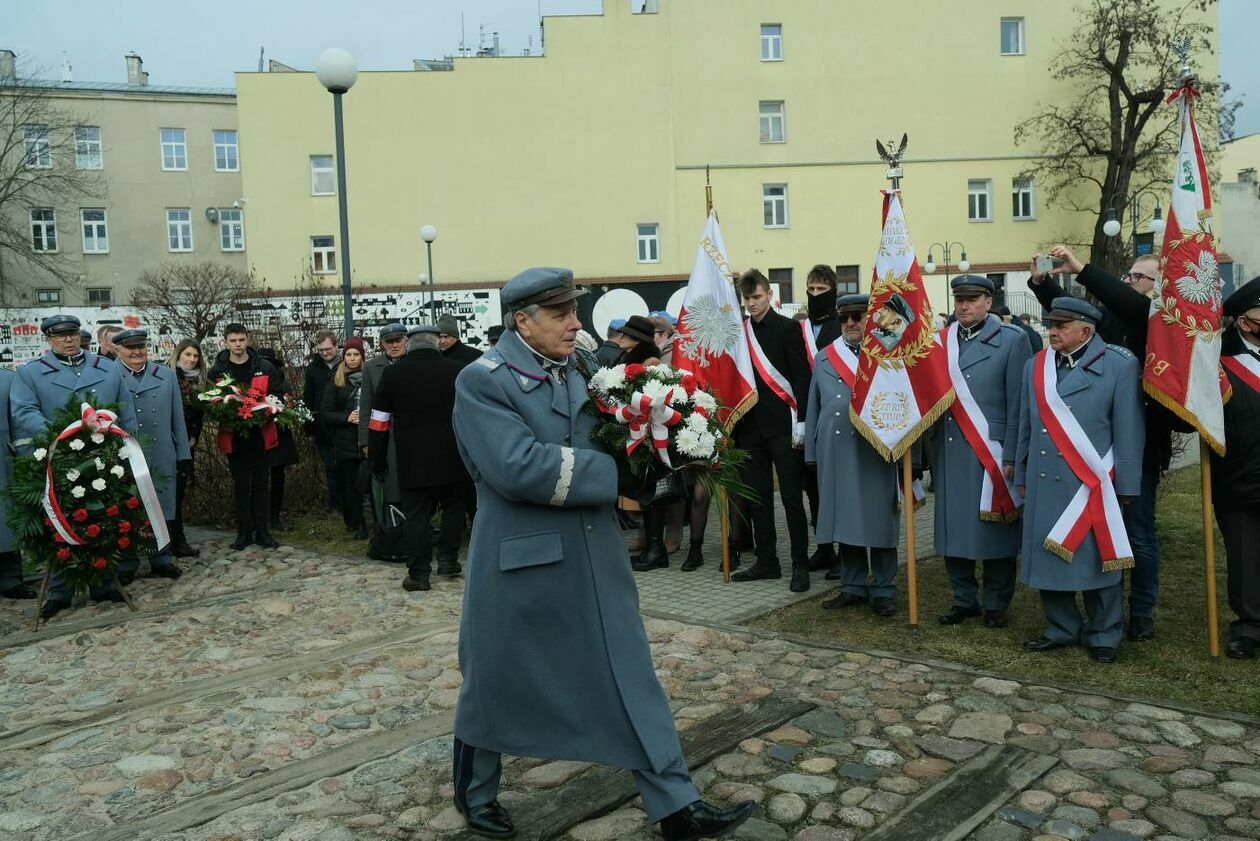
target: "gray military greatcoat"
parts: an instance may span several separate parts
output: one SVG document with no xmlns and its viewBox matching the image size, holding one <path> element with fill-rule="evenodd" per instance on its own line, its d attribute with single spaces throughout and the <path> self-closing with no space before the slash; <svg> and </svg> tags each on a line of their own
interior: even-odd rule
<svg viewBox="0 0 1260 841">
<path fill-rule="evenodd" d="M 1008 523 L 981 521 L 979 506 L 985 472 L 954 417 L 962 406 L 957 402 L 932 428 L 933 478 L 935 493 L 935 551 L 940 556 L 979 560 L 1014 557 L 1019 553 L 1021 531 L 1019 520 Z M 960 369 L 989 426 L 990 436 L 1002 446 L 1001 464 L 1013 464 L 1016 456 L 1019 415 L 1025 365 L 1032 353 L 1029 339 L 1021 328 L 1005 324 L 991 313 L 976 336 L 967 342 L 956 336 Z"/>
<path fill-rule="evenodd" d="M 819 501 L 816 535 L 818 544 L 838 542 L 860 547 L 896 548 L 899 541 L 898 488 L 901 463 L 892 464 L 882 458 L 854 427 L 850 419 L 851 390 L 834 368 L 824 350 L 816 356 L 806 417 L 804 447 L 806 463 L 817 465 Z M 839 353 L 850 354 L 848 348 L 841 343 Z"/>
<path fill-rule="evenodd" d="M 1086 591 L 1120 584 L 1123 571 L 1103 572 L 1098 547 L 1092 532 L 1086 536 L 1069 563 L 1044 547 L 1043 541 L 1082 484 L 1056 448 L 1043 423 L 1033 387 L 1033 367 L 1042 361 L 1039 354 L 1026 363 L 1016 459 L 1016 484 L 1026 486 L 1020 581 L 1030 588 L 1057 591 Z M 1057 390 L 1101 456 L 1114 446 L 1114 482 L 1117 495 L 1136 497 L 1140 492 L 1145 429 L 1138 360 L 1126 348 L 1107 344 L 1095 334 L 1075 367 L 1057 369 Z"/>
<path fill-rule="evenodd" d="M 148 362 L 142 376 L 138 378 L 119 360 L 124 384 L 132 394 L 138 419 L 136 434 L 141 443 L 150 471 L 154 474 L 165 519 L 172 520 L 175 516 L 175 479 L 177 462 L 191 459 L 180 391 L 176 372 L 169 367 Z"/>
<path fill-rule="evenodd" d="M 460 453 L 477 487 L 478 509 L 471 536 L 459 644 L 463 683 L 456 712 L 455 735 L 467 744 L 498 753 L 597 762 L 623 768 L 661 772 L 682 758 L 671 711 L 657 678 L 639 610 L 638 593 L 614 507 L 617 496 L 617 469 L 612 457 L 590 439 L 595 418 L 585 410 L 586 386 L 571 357 L 563 384 L 552 381 L 517 333 L 508 331 L 487 354 L 466 366 L 457 379 L 454 421 Z"/>
<path fill-rule="evenodd" d="M 369 425 L 366 420 L 370 417 L 375 391 L 379 387 L 381 376 L 385 368 L 400 360 L 392 360 L 382 353 L 364 362 L 361 380 L 359 409 L 361 420 L 357 428 L 358 442 L 361 451 L 368 446 Z M 384 485 L 385 500 L 396 503 L 402 498 L 399 482 L 399 468 L 394 436 L 390 436 L 387 448 L 387 465 L 388 471 Z M 409 469 L 422 469 L 422 466 L 412 465 Z"/>
<path fill-rule="evenodd" d="M 0 487 L 7 488 L 11 482 L 13 471 L 12 429 L 10 422 L 10 402 L 11 388 L 16 377 L 14 373 L 6 369 L 0 369 Z M 13 551 L 16 547 L 14 537 L 8 525 L 7 517 L 11 506 L 11 500 L 7 494 L 0 492 L 0 552 Z"/>
<path fill-rule="evenodd" d="M 49 422 L 66 404 L 71 394 L 76 393 L 82 396 L 92 392 L 98 405 L 115 403 L 120 405 L 118 421 L 123 429 L 134 435 L 137 423 L 132 395 L 123 385 L 121 372 L 114 361 L 85 351 L 83 361 L 76 365 L 65 365 L 49 350 L 39 358 L 18 367 L 11 395 L 11 410 L 14 426 L 14 438 L 24 442 L 45 431 Z M 18 452 L 30 450 L 24 443 Z"/>
</svg>

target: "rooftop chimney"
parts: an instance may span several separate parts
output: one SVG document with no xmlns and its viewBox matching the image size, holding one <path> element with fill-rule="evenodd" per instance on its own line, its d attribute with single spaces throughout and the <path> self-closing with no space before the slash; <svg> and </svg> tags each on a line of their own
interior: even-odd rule
<svg viewBox="0 0 1260 841">
<path fill-rule="evenodd" d="M 16 76 L 16 55 L 12 50 L 4 49 L 0 49 L 0 82 L 11 81 L 15 80 Z"/>
<path fill-rule="evenodd" d="M 127 84 L 132 85 L 147 85 L 148 78 L 148 74 L 143 71 L 143 65 L 142 58 L 133 52 L 125 56 L 127 71 Z"/>
</svg>

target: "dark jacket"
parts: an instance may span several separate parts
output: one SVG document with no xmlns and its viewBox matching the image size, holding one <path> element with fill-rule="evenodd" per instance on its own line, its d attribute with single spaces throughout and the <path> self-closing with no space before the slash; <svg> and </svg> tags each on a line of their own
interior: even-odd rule
<svg viewBox="0 0 1260 841">
<path fill-rule="evenodd" d="M 361 385 L 354 385 L 348 378 L 345 384 L 339 388 L 331 378 L 323 391 L 322 402 L 315 413 L 328 434 L 334 460 L 339 461 L 359 461 L 362 455 L 358 446 L 358 425 L 348 421 L 351 412 L 359 409 Z M 368 419 L 361 415 L 359 423 L 366 423 Z"/>
<path fill-rule="evenodd" d="M 220 352 L 209 372 L 209 379 L 212 383 L 225 375 L 230 377 L 236 383 L 246 387 L 250 385 L 254 377 L 264 375 L 268 377 L 268 393 L 278 396 L 288 394 L 291 390 L 281 371 L 252 348 L 247 348 L 247 360 L 241 364 L 231 363 L 229 351 L 225 349 Z M 273 464 L 289 464 L 290 450 L 294 461 L 296 461 L 296 452 L 291 433 L 280 429 L 279 444 L 269 453 Z"/>
<path fill-rule="evenodd" d="M 661 352 L 654 343 L 640 341 L 633 347 L 625 351 L 620 355 L 615 364 L 643 364 L 650 359 L 655 359 L 659 360 Z"/>
<path fill-rule="evenodd" d="M 824 320 L 812 322 L 820 329 L 814 341 L 820 352 L 827 346 L 833 343 L 842 336 L 842 325 L 838 316 L 832 315 Z M 803 419 L 805 415 L 803 408 L 800 414 Z"/>
<path fill-rule="evenodd" d="M 389 414 L 388 429 L 381 429 L 379 422 L 369 428 L 369 458 L 375 474 L 386 473 L 388 445 L 392 439 L 396 452 L 400 488 L 419 489 L 468 482 L 469 476 L 459 453 L 452 422 L 455 400 L 455 380 L 465 366 L 451 359 L 444 358 L 436 348 L 418 348 L 410 351 L 399 361 L 383 370 L 373 396 L 371 407 L 373 416 L 379 418 L 379 413 Z"/>
<path fill-rule="evenodd" d="M 1232 388 L 1232 396 L 1224 407 L 1224 417 L 1226 454 L 1224 458 L 1212 454 L 1211 464 L 1214 505 L 1223 508 L 1243 508 L 1260 506 L 1260 422 L 1260 394 L 1226 368 L 1226 372 Z M 1231 356 L 1245 351 L 1244 342 L 1237 329 L 1231 326 L 1222 331 L 1221 356 Z"/>
<path fill-rule="evenodd" d="M 1146 359 L 1146 338 L 1150 299 L 1132 288 L 1113 275 L 1091 264 L 1086 264 L 1076 280 L 1098 300 L 1103 316 L 1096 333 L 1107 343 L 1121 345 L 1129 349 L 1140 361 Z M 1143 461 L 1146 468 L 1155 467 L 1161 472 L 1167 470 L 1171 460 L 1173 431 L 1190 432 L 1191 428 L 1158 403 L 1145 396 L 1146 441 Z M 1049 277 L 1039 284 L 1029 281 L 1028 285 L 1044 309 L 1049 310 L 1053 300 L 1066 294 L 1056 280 Z"/>
<path fill-rule="evenodd" d="M 605 340 L 600 345 L 595 352 L 594 355 L 602 367 L 608 368 L 616 365 L 621 355 L 622 351 L 619 345 L 610 340 Z"/>
<path fill-rule="evenodd" d="M 194 392 L 203 382 L 202 378 L 194 379 L 189 379 L 177 368 L 176 375 L 181 397 L 185 426 L 189 443 L 190 449 L 195 449 L 204 425 L 204 413 L 203 404 L 196 397 Z"/>
<path fill-rule="evenodd" d="M 798 407 L 799 421 L 805 422 L 808 394 L 812 376 L 799 323 L 771 309 L 759 323 L 750 321 L 750 326 L 771 365 L 789 381 Z M 773 437 L 788 437 L 792 433 L 789 409 L 759 374 L 755 374 L 758 400 L 736 426 L 736 438 L 745 441 L 758 441 Z"/>
<path fill-rule="evenodd" d="M 335 372 L 339 359 L 335 359 L 331 366 L 317 354 L 313 352 L 304 373 L 303 398 L 315 417 L 306 430 L 318 446 L 326 446 L 332 444 L 332 434 L 325 425 L 321 416 L 320 408 L 323 404 L 323 395 Z"/>
<path fill-rule="evenodd" d="M 461 341 L 457 340 L 452 346 L 442 353 L 443 357 L 458 362 L 463 366 L 475 361 L 482 356 L 482 351 L 465 344 Z"/>
</svg>

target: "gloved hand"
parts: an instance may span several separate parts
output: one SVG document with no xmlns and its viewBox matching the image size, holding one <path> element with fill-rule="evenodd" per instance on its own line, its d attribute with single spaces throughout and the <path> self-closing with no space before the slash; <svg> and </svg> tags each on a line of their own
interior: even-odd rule
<svg viewBox="0 0 1260 841">
<path fill-rule="evenodd" d="M 805 434 L 805 422 L 798 421 L 792 426 L 791 443 L 793 447 L 798 448 L 803 447 Z"/>
</svg>

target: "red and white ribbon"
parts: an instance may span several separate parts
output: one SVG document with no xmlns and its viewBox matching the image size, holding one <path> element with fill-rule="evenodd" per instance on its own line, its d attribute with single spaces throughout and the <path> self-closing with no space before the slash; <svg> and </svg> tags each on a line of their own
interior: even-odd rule
<svg viewBox="0 0 1260 841">
<path fill-rule="evenodd" d="M 667 467 L 673 468 L 668 452 L 669 438 L 668 429 L 678 424 L 682 419 L 681 413 L 672 407 L 673 388 L 652 397 L 637 391 L 632 394 L 629 404 L 617 407 L 612 413 L 619 422 L 629 425 L 629 437 L 626 446 L 628 456 L 650 435 L 656 457 Z"/>
<path fill-rule="evenodd" d="M 1045 548 L 1070 562 L 1074 553 L 1092 529 L 1097 543 L 1104 572 L 1133 566 L 1133 556 L 1113 480 L 1114 466 L 1113 449 L 1101 456 L 1056 389 L 1055 353 L 1047 349 L 1040 352 L 1034 364 L 1034 389 L 1042 422 L 1051 438 L 1081 486 L 1044 540 Z"/>
<path fill-rule="evenodd" d="M 1260 363 L 1254 355 L 1246 352 L 1230 356 L 1222 356 L 1220 360 L 1223 366 L 1255 391 L 1260 393 Z"/>
<path fill-rule="evenodd" d="M 979 506 L 980 520 L 1003 522 L 1013 521 L 1018 515 L 1018 510 L 1022 503 L 1013 487 L 1007 481 L 1002 470 L 1002 445 L 991 437 L 988 422 L 970 390 L 969 384 L 960 367 L 958 334 L 959 324 L 955 321 L 941 333 L 946 348 L 950 378 L 957 398 L 951 409 L 954 418 L 967 442 L 979 460 L 984 471 Z"/>
<path fill-rule="evenodd" d="M 800 322 L 807 357 L 811 372 L 815 366 L 815 358 L 819 351 L 817 344 L 812 323 L 808 318 Z"/>
<path fill-rule="evenodd" d="M 798 407 L 789 381 L 775 368 L 766 355 L 751 327 L 751 319 L 745 319 L 742 324 L 748 343 L 754 368 L 758 376 L 789 408 L 792 426 L 796 427 Z"/>
<path fill-rule="evenodd" d="M 388 432 L 391 425 L 392 414 L 380 410 L 372 409 L 369 421 L 369 431 Z"/>
<path fill-rule="evenodd" d="M 841 338 L 831 343 L 824 348 L 825 354 L 842 381 L 852 390 L 855 385 L 857 357 L 846 342 Z"/>
<path fill-rule="evenodd" d="M 42 504 L 54 528 L 68 545 L 84 545 L 87 541 L 78 535 L 61 508 L 55 493 L 52 457 L 58 443 L 86 428 L 95 433 L 118 435 L 122 438 L 120 456 L 128 462 L 142 503 L 148 516 L 159 549 L 167 545 L 170 539 L 161 505 L 142 448 L 136 440 L 118 425 L 116 415 L 108 410 L 97 410 L 86 403 L 81 403 L 81 419 L 70 424 L 50 443 L 46 457 L 46 484 Z"/>
</svg>

